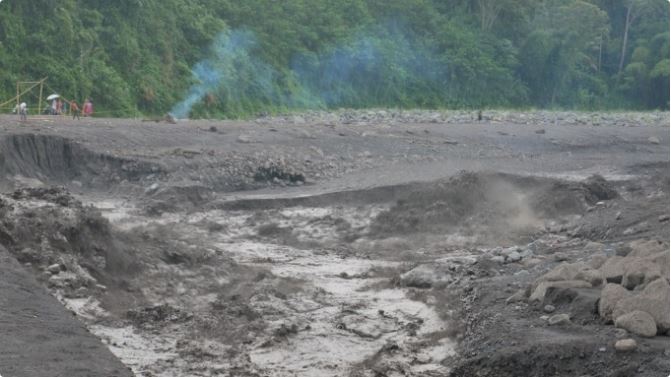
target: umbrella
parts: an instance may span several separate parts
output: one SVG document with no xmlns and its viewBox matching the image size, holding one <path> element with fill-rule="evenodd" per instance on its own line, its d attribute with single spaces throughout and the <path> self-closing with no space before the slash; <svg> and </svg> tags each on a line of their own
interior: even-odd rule
<svg viewBox="0 0 671 377">
<path fill-rule="evenodd" d="M 49 95 L 46 99 L 48 101 L 61 97 L 60 96 L 59 94 L 51 94 L 53 95 Z"/>
</svg>

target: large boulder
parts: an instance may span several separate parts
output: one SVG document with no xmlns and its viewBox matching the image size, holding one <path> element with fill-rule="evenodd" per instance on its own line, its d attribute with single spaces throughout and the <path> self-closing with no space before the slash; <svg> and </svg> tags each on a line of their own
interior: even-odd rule
<svg viewBox="0 0 671 377">
<path fill-rule="evenodd" d="M 624 259 L 628 260 L 624 264 L 624 271 L 621 284 L 626 288 L 632 290 L 641 285 L 644 285 L 663 276 L 661 266 L 648 259 L 632 257 L 629 256 Z"/>
<path fill-rule="evenodd" d="M 613 256 L 604 262 L 600 269 L 601 273 L 605 280 L 609 283 L 620 283 L 624 274 L 624 267 L 625 258 L 620 256 Z"/>
<path fill-rule="evenodd" d="M 602 280 L 600 272 L 592 269 L 587 264 L 578 262 L 576 263 L 562 263 L 537 279 L 530 287 L 530 291 L 532 295 L 543 282 L 551 282 L 570 281 L 581 280 L 589 283 L 593 286 L 597 286 L 600 285 Z M 578 287 L 570 283 L 570 288 Z M 541 292 L 544 296 L 544 290 L 541 288 Z M 544 284 L 545 288 L 549 286 L 548 284 Z M 543 299 L 539 295 L 538 299 Z"/>
<path fill-rule="evenodd" d="M 619 328 L 623 328 L 631 333 L 645 337 L 652 337 L 656 335 L 657 331 L 657 327 L 654 318 L 649 313 L 638 310 L 634 311 L 615 318 L 615 326 Z"/>
<path fill-rule="evenodd" d="M 646 285 L 642 292 L 642 295 L 652 298 L 662 300 L 669 300 L 670 290 L 669 281 L 663 278 L 662 279 L 658 279 Z"/>
<path fill-rule="evenodd" d="M 558 281 L 575 280 L 575 278 L 581 271 L 589 269 L 589 267 L 581 263 L 562 263 L 541 277 L 539 280 L 544 281 Z"/>
<path fill-rule="evenodd" d="M 567 281 L 543 281 L 537 284 L 535 288 L 531 293 L 529 297 L 529 302 L 543 302 L 547 293 L 548 289 L 552 288 L 556 289 L 567 288 L 587 288 L 591 287 L 591 284 L 581 280 L 569 280 Z"/>
<path fill-rule="evenodd" d="M 593 288 L 559 288 L 551 287 L 547 289 L 543 302 L 544 305 L 548 305 L 568 311 L 577 319 L 583 319 L 588 320 L 592 319 L 594 314 L 598 312 L 598 302 L 600 298 L 600 290 Z"/>
<path fill-rule="evenodd" d="M 627 256 L 632 257 L 644 257 L 659 253 L 660 252 L 667 251 L 668 247 L 654 240 L 636 240 L 629 243 L 629 247 L 631 250 Z"/>
<path fill-rule="evenodd" d="M 597 270 L 593 269 L 587 269 L 579 272 L 575 277 L 576 280 L 580 280 L 585 281 L 589 283 L 594 287 L 599 287 L 604 283 L 604 279 L 601 272 Z"/>
<path fill-rule="evenodd" d="M 430 288 L 440 283 L 449 283 L 450 279 L 450 275 L 444 271 L 442 272 L 433 266 L 426 264 L 418 266 L 400 276 L 401 285 L 408 287 L 423 288 Z"/>
<path fill-rule="evenodd" d="M 669 302 L 668 295 L 666 299 L 658 299 L 641 295 L 624 298 L 618 301 L 612 313 L 612 318 L 618 318 L 626 314 L 639 310 L 648 313 L 654 319 L 657 329 L 657 334 L 665 334 L 669 329 Z"/>
<path fill-rule="evenodd" d="M 670 256 L 668 249 L 658 253 L 652 254 L 644 258 L 657 266 L 661 269 L 660 270 L 661 276 L 669 280 Z"/>
<path fill-rule="evenodd" d="M 592 255 L 589 262 L 589 266 L 593 269 L 598 269 L 605 263 L 608 258 L 609 257 L 605 254 L 594 254 L 596 255 Z"/>
<path fill-rule="evenodd" d="M 618 302 L 631 296 L 631 293 L 619 284 L 610 283 L 605 286 L 601 292 L 601 296 L 599 302 L 598 310 L 600 317 L 609 322 L 613 320 L 613 312 Z"/>
</svg>

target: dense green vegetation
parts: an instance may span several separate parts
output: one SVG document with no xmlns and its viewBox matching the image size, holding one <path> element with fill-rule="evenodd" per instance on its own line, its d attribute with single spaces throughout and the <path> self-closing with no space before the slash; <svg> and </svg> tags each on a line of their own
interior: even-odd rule
<svg viewBox="0 0 671 377">
<path fill-rule="evenodd" d="M 162 0 L 6 0 L 0 3 L 0 102 L 15 95 L 17 80 L 33 80 L 48 76 L 48 85 L 71 99 L 93 98 L 98 114 L 124 116 L 173 112 L 195 116 L 242 116 L 263 111 L 339 107 L 531 107 L 591 109 L 648 109 L 669 107 L 669 12 L 666 0 Z M 36 107 L 36 97 L 26 97 Z"/>
</svg>

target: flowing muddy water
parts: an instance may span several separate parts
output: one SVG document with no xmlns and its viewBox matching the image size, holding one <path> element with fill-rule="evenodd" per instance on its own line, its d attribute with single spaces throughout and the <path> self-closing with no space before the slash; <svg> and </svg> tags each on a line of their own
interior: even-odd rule
<svg viewBox="0 0 671 377">
<path fill-rule="evenodd" d="M 102 339 L 118 357 L 138 375 L 163 376 L 206 375 L 329 376 L 403 375 L 408 376 L 447 375 L 457 344 L 449 292 L 474 278 L 471 268 L 488 248 L 533 242 L 547 226 L 576 217 L 586 204 L 610 195 L 605 180 L 593 177 L 583 183 L 540 178 L 464 173 L 448 180 L 411 186 L 325 194 L 313 197 L 253 198 L 216 202 L 207 208 L 148 216 L 144 208 L 129 201 L 105 200 L 90 202 L 108 219 L 112 227 L 145 240 L 149 256 L 144 270 L 133 283 L 142 302 L 122 305 L 127 311 L 116 317 L 106 312 L 95 298 L 63 298 L 64 303 L 89 323 L 90 330 Z"/>
<path fill-rule="evenodd" d="M 263 318 L 268 336 L 258 336 L 227 362 L 214 360 L 197 365 L 179 362 L 178 343 L 188 336 L 185 330 L 175 328 L 157 334 L 128 326 L 118 327 L 95 324 L 89 328 L 107 343 L 112 351 L 138 375 L 149 372 L 159 376 L 198 375 L 196 369 L 200 368 L 204 374 L 237 368 L 267 376 L 342 376 L 344 371 L 353 372 L 387 347 L 396 350 L 386 363 L 404 365 L 404 372 L 419 376 L 431 372 L 445 375 L 449 369 L 440 362 L 454 353 L 454 340 L 448 338 L 448 324 L 432 305 L 407 297 L 407 288 L 388 285 L 389 275 L 383 272 L 402 270 L 409 263 L 392 258 L 380 259 L 340 252 L 327 246 L 336 245 L 344 227 L 363 234 L 368 231 L 372 220 L 389 207 L 380 205 L 351 208 L 336 207 L 316 208 L 298 207 L 265 211 L 236 211 L 214 210 L 184 214 L 166 214 L 159 218 L 147 218 L 127 203 L 107 200 L 93 203 L 114 226 L 127 231 L 142 228 L 160 227 L 168 230 L 186 248 L 204 248 L 231 259 L 240 265 L 263 269 L 275 276 L 295 282 L 300 287 L 286 297 L 248 302 L 252 309 L 267 313 Z M 177 307 L 203 308 L 216 303 L 219 295 L 202 290 L 189 267 L 169 270 L 170 280 L 178 280 L 180 298 L 168 295 L 163 283 L 147 279 L 142 293 L 155 305 L 168 303 Z M 86 319 L 105 318 L 105 312 L 91 299 L 64 299 L 66 305 Z M 231 349 L 226 343 L 203 339 L 198 346 L 216 354 Z M 155 276 L 167 273 L 156 269 Z"/>
</svg>

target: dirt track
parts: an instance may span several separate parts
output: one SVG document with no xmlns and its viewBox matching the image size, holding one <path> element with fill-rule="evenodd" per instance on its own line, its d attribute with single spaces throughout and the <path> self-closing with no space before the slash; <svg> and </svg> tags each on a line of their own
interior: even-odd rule
<svg viewBox="0 0 671 377">
<path fill-rule="evenodd" d="M 668 250 L 669 164 L 668 114 L 487 113 L 485 122 L 470 122 L 471 113 L 381 112 L 312 113 L 251 121 L 183 121 L 173 124 L 128 120 L 34 117 L 23 125 L 12 117 L 0 117 L 3 187 L 7 192 L 22 187 L 35 187 L 5 196 L 0 241 L 102 340 L 136 375 L 157 376 L 212 375 L 286 376 L 507 375 L 668 375 L 669 334 L 638 339 L 639 351 L 622 357 L 613 350 L 612 343 L 623 334 L 577 304 L 557 305 L 557 311 L 572 314 L 571 326 L 549 327 L 541 309 L 531 304 L 506 304 L 506 299 L 563 261 L 585 261 L 597 253 L 611 256 L 631 239 L 659 240 Z M 0 359 L 0 374 L 23 367 L 30 360 Z M 108 376 L 103 364 L 72 361 L 93 375 Z M 511 247 L 519 249 L 520 259 L 499 264 L 497 257 Z M 65 186 L 62 190 L 44 191 L 49 184 Z"/>
</svg>

